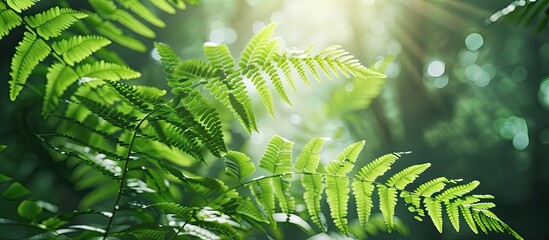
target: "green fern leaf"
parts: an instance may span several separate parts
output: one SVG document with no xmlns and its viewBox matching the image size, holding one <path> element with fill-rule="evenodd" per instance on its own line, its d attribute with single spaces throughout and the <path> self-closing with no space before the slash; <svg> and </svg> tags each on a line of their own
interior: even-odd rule
<svg viewBox="0 0 549 240">
<path fill-rule="evenodd" d="M 36 35 L 31 32 L 25 32 L 23 39 L 16 48 L 16 52 L 11 63 L 11 70 L 10 75 L 12 79 L 9 81 L 10 85 L 10 98 L 12 101 L 16 99 L 34 68 L 43 60 L 48 56 L 51 51 L 51 49 L 47 43 L 41 39 L 37 39 Z"/>
<path fill-rule="evenodd" d="M 470 208 L 466 207 L 462 205 L 463 206 L 459 206 L 459 207 L 466 222 L 472 231 L 476 234 L 478 234 L 478 230 L 476 226 L 475 222 L 471 213 Z"/>
<path fill-rule="evenodd" d="M 103 119 L 108 122 L 115 126 L 125 129 L 132 130 L 135 128 L 137 120 L 135 116 L 123 113 L 112 107 L 95 101 L 85 97 L 76 95 L 75 97 L 88 109 L 92 112 L 96 114 Z"/>
<path fill-rule="evenodd" d="M 279 136 L 275 136 L 271 138 L 271 139 L 263 156 L 260 161 L 260 167 L 268 171 L 274 175 L 287 173 L 291 171 L 292 152 L 293 142 L 287 140 Z"/>
<path fill-rule="evenodd" d="M 54 110 L 58 104 L 63 94 L 69 86 L 76 82 L 79 78 L 78 74 L 70 67 L 62 63 L 56 63 L 49 67 L 46 76 L 47 82 L 45 88 L 45 93 L 43 106 L 42 111 L 42 115 L 44 116 Z"/>
<path fill-rule="evenodd" d="M 125 229 L 121 232 L 113 234 L 113 236 L 121 236 L 130 235 L 139 240 L 161 239 L 165 239 L 168 234 L 172 232 L 172 227 L 160 226 L 156 224 L 146 223 L 140 223 L 142 224 L 135 225 Z"/>
<path fill-rule="evenodd" d="M 268 171 L 274 175 L 284 174 L 291 171 L 292 153 L 293 142 L 288 141 L 280 136 L 274 136 L 270 141 L 264 154 L 260 161 L 260 167 Z M 295 201 L 289 192 L 290 183 L 284 179 L 286 177 L 280 176 L 272 180 L 273 188 L 274 193 L 281 209 L 285 213 L 291 213 L 294 209 Z"/>
<path fill-rule="evenodd" d="M 272 184 L 272 177 L 267 179 L 261 179 L 255 182 L 250 186 L 250 190 L 252 194 L 256 200 L 263 208 L 269 220 L 272 220 L 272 215 L 275 211 L 275 198 L 273 189 Z"/>
<path fill-rule="evenodd" d="M 335 160 L 330 162 L 330 163 L 326 168 L 327 173 L 341 176 L 346 174 L 351 171 L 358 156 L 362 150 L 365 144 L 365 141 L 359 141 L 348 146 L 341 152 Z"/>
<path fill-rule="evenodd" d="M 131 79 L 140 77 L 142 75 L 138 72 L 133 70 L 128 67 L 112 63 L 102 61 L 98 61 L 91 64 L 86 64 L 78 67 L 77 70 L 78 75 L 82 78 L 92 79 L 96 79 L 109 80 L 115 81 L 123 79 Z"/>
<path fill-rule="evenodd" d="M 305 67 L 304 67 L 299 59 L 293 58 L 289 60 L 291 61 L 293 67 L 295 68 L 299 75 L 301 79 L 306 85 L 310 87 L 312 86 L 307 75 Z"/>
<path fill-rule="evenodd" d="M 273 98 L 264 78 L 263 78 L 259 72 L 254 72 L 251 77 L 251 82 L 253 83 L 259 94 L 259 96 L 266 110 L 274 117 L 274 107 Z"/>
<path fill-rule="evenodd" d="M 398 200 L 397 195 L 397 189 L 383 185 L 377 185 L 380 200 L 379 201 L 380 209 L 384 217 L 388 233 L 392 231 L 394 223 L 393 222 L 395 208 Z"/>
<path fill-rule="evenodd" d="M 239 67 L 244 68 L 253 64 L 256 63 L 258 57 L 266 53 L 260 50 L 267 44 L 275 29 L 277 23 L 272 23 L 266 26 L 253 37 L 248 43 L 242 52 L 241 57 L 238 64 Z"/>
<path fill-rule="evenodd" d="M 349 233 L 348 232 L 347 225 L 348 225 L 347 216 L 349 186 L 348 188 L 349 181 L 348 178 L 328 175 L 325 178 L 327 200 L 330 210 L 331 216 L 335 225 L 339 230 L 345 234 Z"/>
<path fill-rule="evenodd" d="M 462 196 L 470 192 L 476 188 L 480 183 L 477 181 L 472 181 L 472 182 L 454 187 L 448 189 L 436 196 L 435 199 L 439 201 L 446 202 L 451 200 Z"/>
<path fill-rule="evenodd" d="M 451 223 L 456 231 L 459 232 L 460 225 L 459 220 L 459 205 L 462 204 L 458 201 L 456 202 L 448 202 L 445 204 L 448 217 L 449 218 Z"/>
<path fill-rule="evenodd" d="M 415 165 L 408 167 L 394 175 L 388 180 L 386 184 L 390 187 L 396 186 L 395 187 L 400 190 L 404 189 L 407 185 L 411 183 L 422 173 L 428 168 L 432 165 L 430 163 L 426 163 L 426 164 Z"/>
<path fill-rule="evenodd" d="M 124 7 L 128 9 L 148 22 L 153 25 L 161 28 L 165 27 L 165 23 L 140 2 L 136 0 L 119 0 L 118 2 Z"/>
<path fill-rule="evenodd" d="M 201 150 L 197 142 L 197 137 L 195 133 L 188 130 L 187 126 L 177 122 L 168 121 L 168 124 L 162 124 L 156 131 L 156 135 L 159 136 L 153 139 L 159 141 L 166 145 L 171 147 L 173 146 L 182 151 L 188 154 L 196 159 L 205 162 L 204 157 L 201 152 Z"/>
<path fill-rule="evenodd" d="M 396 154 L 388 154 L 380 157 L 364 166 L 356 175 L 355 177 L 371 182 L 375 181 L 376 178 L 382 175 L 391 168 L 391 165 L 400 157 Z"/>
<path fill-rule="evenodd" d="M 224 183 L 219 180 L 214 178 L 204 177 L 189 177 L 184 175 L 178 170 L 170 166 L 165 164 L 161 164 L 161 167 L 168 173 L 178 178 L 183 184 L 185 188 L 188 192 L 193 192 L 200 195 L 205 199 L 209 197 L 214 197 L 218 194 L 228 190 L 228 187 Z"/>
<path fill-rule="evenodd" d="M 371 182 L 363 181 L 358 179 L 354 179 L 352 183 L 352 191 L 354 195 L 356 201 L 357 213 L 360 225 L 365 229 L 368 225 L 368 221 L 371 214 L 371 211 L 373 207 L 372 194 L 374 190 L 374 186 Z"/>
<path fill-rule="evenodd" d="M 210 103 L 198 90 L 193 90 L 190 88 L 174 88 L 172 91 L 179 96 L 183 98 L 179 103 L 179 106 L 172 110 L 191 127 L 189 129 L 196 133 L 196 134 L 211 152 L 214 156 L 221 157 L 221 152 L 226 152 L 226 148 L 224 143 L 223 136 L 222 125 L 215 108 Z"/>
<path fill-rule="evenodd" d="M 235 227 L 227 223 L 223 223 L 215 221 L 193 221 L 192 224 L 219 234 L 222 236 L 226 236 L 222 239 L 226 239 L 227 237 L 231 239 L 239 239 Z"/>
<path fill-rule="evenodd" d="M 142 36 L 149 38 L 153 38 L 157 35 L 151 29 L 142 23 L 125 10 L 119 9 L 116 6 L 113 2 L 105 0 L 89 0 L 90 5 L 103 17 L 107 19 L 119 22 L 122 25 L 126 27 L 132 31 Z"/>
<path fill-rule="evenodd" d="M 417 195 L 426 197 L 430 197 L 435 193 L 440 191 L 444 189 L 446 185 L 446 183 L 450 182 L 447 178 L 443 177 L 439 177 L 439 178 L 434 179 L 427 182 L 419 186 L 414 192 Z"/>
<path fill-rule="evenodd" d="M 425 198 L 424 202 L 425 206 L 425 208 L 433 223 L 439 232 L 442 233 L 443 218 L 442 217 L 442 207 L 439 201 L 431 199 L 432 198 Z"/>
<path fill-rule="evenodd" d="M 141 52 L 146 52 L 147 48 L 142 42 L 131 36 L 124 33 L 123 30 L 118 27 L 111 22 L 104 20 L 96 14 L 88 12 L 86 13 L 90 16 L 84 20 L 90 25 L 94 27 L 100 35 L 104 36 L 117 43 L 123 46 L 136 51 Z"/>
<path fill-rule="evenodd" d="M 243 198 L 238 202 L 238 206 L 236 210 L 237 213 L 242 216 L 246 216 L 255 221 L 268 224 L 269 222 L 265 216 L 251 200 L 251 199 L 247 198 Z"/>
<path fill-rule="evenodd" d="M 118 92 L 126 101 L 128 103 L 138 108 L 142 112 L 146 113 L 150 112 L 155 104 L 162 102 L 163 101 L 159 98 L 166 94 L 165 90 L 158 89 L 153 87 L 143 86 L 133 86 L 117 82 L 110 81 L 106 81 L 110 86 Z"/>
<path fill-rule="evenodd" d="M 175 8 L 174 8 L 165 0 L 149 0 L 149 2 L 150 2 L 156 7 L 167 13 L 172 14 L 173 14 L 176 12 Z"/>
<path fill-rule="evenodd" d="M 291 102 L 288 97 L 285 89 L 284 88 L 281 77 L 279 72 L 273 64 L 270 64 L 265 71 L 266 71 L 276 91 L 283 101 L 291 105 Z"/>
<path fill-rule="evenodd" d="M 219 45 L 214 43 L 206 43 L 203 47 L 204 52 L 208 60 L 209 64 L 218 70 L 218 72 L 222 72 L 225 76 L 231 74 L 234 70 L 234 64 L 235 66 L 234 60 L 230 53 L 228 46 L 224 44 Z"/>
<path fill-rule="evenodd" d="M 292 72 L 290 64 L 290 61 L 286 61 L 284 58 L 280 58 L 278 62 L 277 61 L 277 65 L 280 69 L 286 81 L 290 85 L 294 92 L 296 92 L 296 88 L 293 79 Z"/>
<path fill-rule="evenodd" d="M 25 10 L 29 8 L 39 1 L 27 0 L 6 0 L 6 2 L 10 8 L 20 13 Z"/>
<path fill-rule="evenodd" d="M 273 179 L 272 180 L 272 187 L 280 208 L 283 213 L 287 213 L 289 219 L 289 214 L 294 212 L 295 210 L 295 198 L 291 195 L 290 190 L 291 183 L 283 177 L 278 177 Z"/>
<path fill-rule="evenodd" d="M 53 43 L 52 47 L 56 54 L 60 55 L 67 64 L 71 66 L 83 60 L 95 52 L 107 45 L 111 43 L 111 41 L 103 37 L 90 35 L 86 36 L 77 35 L 70 38 Z"/>
<path fill-rule="evenodd" d="M 164 67 L 164 73 L 165 73 L 168 80 L 168 82 L 172 81 L 172 75 L 174 70 L 180 62 L 180 60 L 176 53 L 167 45 L 163 43 L 161 43 L 155 42 L 154 45 L 157 51 L 160 56 L 160 59 Z"/>
<path fill-rule="evenodd" d="M 304 171 L 312 173 L 316 172 L 320 162 L 321 157 L 321 153 L 323 145 L 326 139 L 324 138 L 313 138 L 307 143 L 300 154 L 297 158 L 294 168 L 297 171 L 302 172 Z"/>
<path fill-rule="evenodd" d="M 184 1 L 182 0 L 168 0 L 170 3 L 179 9 L 183 10 L 186 9 L 186 5 Z"/>
<path fill-rule="evenodd" d="M 177 79 L 209 79 L 215 77 L 215 69 L 205 61 L 197 60 L 185 60 L 178 64 L 176 68 L 173 71 L 173 77 Z"/>
<path fill-rule="evenodd" d="M 161 203 L 157 203 L 147 206 L 147 208 L 152 207 L 154 207 L 162 211 L 163 213 L 168 214 L 173 214 L 174 217 L 183 219 L 188 218 L 190 214 L 192 214 L 193 209 L 188 207 L 182 206 L 176 203 L 172 202 L 159 202 Z"/>
<path fill-rule="evenodd" d="M 73 118 L 61 115 L 52 114 L 50 116 L 58 118 L 71 123 L 83 129 L 85 129 L 90 132 L 98 135 L 106 139 L 110 140 L 114 142 L 120 146 L 125 147 L 129 146 L 129 143 L 124 142 L 123 140 L 108 133 L 104 131 L 88 125 L 84 123 Z"/>
<path fill-rule="evenodd" d="M 309 174 L 303 174 L 301 177 L 301 182 L 303 187 L 305 191 L 304 190 L 303 198 L 312 221 L 321 229 L 326 232 L 326 230 L 322 223 L 320 216 L 322 212 L 321 208 L 321 204 L 322 194 L 324 189 L 323 176 L 319 175 Z"/>
<path fill-rule="evenodd" d="M 229 151 L 224 157 L 225 162 L 226 166 L 226 171 L 227 175 L 231 176 L 241 181 L 248 176 L 255 172 L 255 167 L 253 163 L 250 158 L 246 155 L 240 152 L 234 151 Z"/>
<path fill-rule="evenodd" d="M 10 9 L 7 9 L 4 3 L 0 2 L 0 41 L 4 36 L 8 35 L 9 31 L 10 31 L 21 24 L 22 20 L 20 16 L 14 11 Z"/>
<path fill-rule="evenodd" d="M 87 15 L 74 9 L 54 7 L 36 15 L 24 18 L 25 22 L 31 27 L 36 29 L 37 33 L 42 37 L 47 40 L 52 37 L 59 36 L 61 32 L 69 28 L 73 24 L 81 19 L 87 17 Z"/>
</svg>

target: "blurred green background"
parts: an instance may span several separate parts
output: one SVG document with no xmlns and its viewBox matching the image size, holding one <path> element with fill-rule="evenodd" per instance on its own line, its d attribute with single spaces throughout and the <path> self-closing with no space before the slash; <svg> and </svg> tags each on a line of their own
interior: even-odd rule
<svg viewBox="0 0 549 240">
<path fill-rule="evenodd" d="M 270 137 L 277 134 L 296 142 L 296 148 L 301 147 L 313 136 L 330 137 L 324 161 L 334 157 L 339 149 L 352 142 L 364 139 L 367 143 L 362 159 L 363 163 L 387 152 L 413 151 L 401 159 L 400 167 L 423 162 L 431 162 L 433 167 L 425 173 L 424 180 L 440 176 L 481 181 L 477 193 L 489 193 L 496 196 L 494 212 L 526 239 L 549 239 L 549 231 L 546 227 L 549 208 L 546 203 L 549 196 L 549 34 L 547 28 L 537 33 L 534 26 L 516 26 L 511 23 L 496 23 L 486 26 L 485 20 L 511 2 L 499 0 L 289 0 L 285 1 L 247 0 L 203 0 L 201 5 L 173 15 L 161 15 L 169 25 L 159 31 L 157 40 L 171 45 L 183 59 L 202 58 L 202 43 L 208 41 L 228 44 L 235 57 L 254 33 L 270 22 L 279 23 L 275 35 L 283 38 L 286 47 L 304 49 L 313 43 L 318 51 L 332 45 L 341 45 L 368 65 L 375 66 L 387 58 L 393 58 L 384 70 L 388 77 L 378 98 L 370 102 L 369 97 L 378 84 L 339 80 L 312 87 L 298 86 L 298 93 L 290 96 L 293 106 L 276 103 L 277 118 L 273 119 L 266 111 L 260 111 L 258 124 L 260 133 L 254 133 L 250 138 L 236 123 L 230 130 L 230 147 L 246 152 L 258 161 Z M 33 137 L 33 132 L 47 131 L 48 127 L 40 119 L 36 96 L 28 89 L 16 103 L 8 103 L 9 57 L 2 57 L 0 76 L 5 80 L 1 92 L 0 144 L 8 145 L 8 152 L 0 156 L 1 171 L 12 175 L 33 190 L 33 197 L 60 204 L 63 209 L 73 209 L 84 192 L 74 190 L 63 164 L 51 160 L 46 149 Z M 379 235 L 381 239 L 486 239 L 483 235 L 475 236 L 463 225 L 461 233 L 455 233 L 448 221 L 443 235 L 439 234 L 428 218 L 419 223 L 400 205 L 396 213 L 410 230 L 409 236 Z M 123 49 L 118 50 L 129 65 L 143 73 L 142 83 L 164 87 L 162 68 L 153 48 L 148 53 L 138 53 Z M 0 42 L 3 56 L 12 56 L 18 37 L 11 36 Z M 307 238 L 296 228 L 289 228 L 286 237 Z M 505 238 L 509 236 L 494 234 L 490 237 Z M 257 109 L 262 109 L 261 102 L 256 102 Z"/>
</svg>

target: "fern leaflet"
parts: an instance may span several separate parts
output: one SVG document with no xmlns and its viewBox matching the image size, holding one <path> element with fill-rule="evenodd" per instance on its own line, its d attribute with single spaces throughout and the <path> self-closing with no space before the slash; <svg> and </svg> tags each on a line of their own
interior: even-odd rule
<svg viewBox="0 0 549 240">
<path fill-rule="evenodd" d="M 59 36 L 61 32 L 69 28 L 69 27 L 80 19 L 87 17 L 87 15 L 81 12 L 72 9 L 66 8 L 61 8 L 55 7 L 30 17 L 25 17 L 24 19 L 26 23 L 37 31 L 38 35 L 47 40 L 53 37 Z"/>
<path fill-rule="evenodd" d="M 70 38 L 53 43 L 52 47 L 56 54 L 60 55 L 67 64 L 71 66 L 83 60 L 92 54 L 105 46 L 111 43 L 111 41 L 103 37 L 90 35 L 86 36 L 77 35 Z"/>
<path fill-rule="evenodd" d="M 12 101 L 16 99 L 34 68 L 43 60 L 48 56 L 51 51 L 51 49 L 45 41 L 37 38 L 35 34 L 31 32 L 25 32 L 23 39 L 16 48 L 16 52 L 11 63 L 11 70 L 10 75 L 12 79 L 9 81 L 10 85 L 10 98 Z"/>
</svg>

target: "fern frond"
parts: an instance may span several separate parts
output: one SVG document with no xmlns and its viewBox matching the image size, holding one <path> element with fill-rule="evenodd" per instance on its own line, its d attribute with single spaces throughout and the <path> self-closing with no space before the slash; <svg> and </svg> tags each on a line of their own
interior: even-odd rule
<svg viewBox="0 0 549 240">
<path fill-rule="evenodd" d="M 470 208 L 460 205 L 459 208 L 467 224 L 470 228 L 475 234 L 478 234 L 478 230 L 477 228 L 471 212 Z"/>
<path fill-rule="evenodd" d="M 87 64 L 77 67 L 77 71 L 78 75 L 82 78 L 109 80 L 115 81 L 123 79 L 132 79 L 140 77 L 141 75 L 140 73 L 129 68 L 129 67 L 107 62 L 102 61 L 98 61 L 91 64 Z"/>
<path fill-rule="evenodd" d="M 377 186 L 379 197 L 379 206 L 382 213 L 384 217 L 388 233 L 392 231 L 394 223 L 393 222 L 395 208 L 398 200 L 397 195 L 397 189 L 383 185 L 379 185 Z"/>
<path fill-rule="evenodd" d="M 95 101 L 85 97 L 76 95 L 75 97 L 79 100 L 80 103 L 84 105 L 87 109 L 96 114 L 103 119 L 113 125 L 121 128 L 130 130 L 134 130 L 137 121 L 137 117 L 135 116 L 123 113 L 112 107 Z"/>
<path fill-rule="evenodd" d="M 168 82 L 170 82 L 175 79 L 172 79 L 172 75 L 174 70 L 180 62 L 180 60 L 176 53 L 167 45 L 163 43 L 161 43 L 155 42 L 154 45 L 160 57 L 160 59 L 164 68 L 164 72 L 167 78 Z"/>
<path fill-rule="evenodd" d="M 279 136 L 275 136 L 271 138 L 271 139 L 263 156 L 260 161 L 260 167 L 268 171 L 274 175 L 287 173 L 291 171 L 292 152 L 293 142 L 287 140 Z"/>
<path fill-rule="evenodd" d="M 380 157 L 364 166 L 355 176 L 356 177 L 368 181 L 373 182 L 378 177 L 382 175 L 391 168 L 391 165 L 400 157 L 396 154 L 388 154 Z"/>
<path fill-rule="evenodd" d="M 123 7 L 128 9 L 148 22 L 154 26 L 163 28 L 166 24 L 139 1 L 137 0 L 118 0 L 118 1 Z"/>
<path fill-rule="evenodd" d="M 5 36 L 13 29 L 18 26 L 22 23 L 22 19 L 16 12 L 11 9 L 7 9 L 3 2 L 0 2 L 0 40 Z"/>
<path fill-rule="evenodd" d="M 348 232 L 348 224 L 347 215 L 348 203 L 349 195 L 348 197 L 349 189 L 349 180 L 344 177 L 340 177 L 336 176 L 326 175 L 325 181 L 327 200 L 330 210 L 331 216 L 335 225 L 339 230 L 345 234 L 349 233 Z"/>
<path fill-rule="evenodd" d="M 165 95 L 166 91 L 152 87 L 138 86 L 133 86 L 117 82 L 110 81 L 106 81 L 111 87 L 117 91 L 126 101 L 137 108 L 142 112 L 146 113 L 151 111 L 155 104 L 162 102 L 161 97 Z"/>
<path fill-rule="evenodd" d="M 265 52 L 260 50 L 267 44 L 275 29 L 277 23 L 272 23 L 266 26 L 253 37 L 247 44 L 243 51 L 242 50 L 240 61 L 239 59 L 238 66 L 241 68 L 246 68 L 251 65 L 255 63 L 263 54 L 263 58 L 265 58 Z"/>
<path fill-rule="evenodd" d="M 476 188 L 480 183 L 477 181 L 472 181 L 472 182 L 454 187 L 448 189 L 436 196 L 435 195 L 435 199 L 439 201 L 446 202 L 452 200 L 452 199 L 460 197 L 470 192 Z"/>
<path fill-rule="evenodd" d="M 178 170 L 170 166 L 161 163 L 162 168 L 167 172 L 178 178 L 183 184 L 183 185 L 188 192 L 193 192 L 198 194 L 205 199 L 207 198 L 214 197 L 218 194 L 228 190 L 228 187 L 224 183 L 219 180 L 215 178 L 203 177 L 189 177 L 184 175 Z"/>
<path fill-rule="evenodd" d="M 325 138 L 313 138 L 307 143 L 298 157 L 297 156 L 296 162 L 293 166 L 295 170 L 300 172 L 304 171 L 313 173 L 316 172 L 320 162 L 321 156 L 320 156 L 322 149 L 323 145 L 326 140 Z"/>
<path fill-rule="evenodd" d="M 151 29 L 142 23 L 125 10 L 118 9 L 114 2 L 105 0 L 89 0 L 90 5 L 103 17 L 107 19 L 119 22 L 122 25 L 134 32 L 142 36 L 149 38 L 153 38 L 157 35 Z"/>
<path fill-rule="evenodd" d="M 248 198 L 242 198 L 239 202 L 238 206 L 236 210 L 237 213 L 242 216 L 246 216 L 258 222 L 265 223 L 270 223 L 264 215 L 252 201 Z"/>
<path fill-rule="evenodd" d="M 147 208 L 152 207 L 158 208 L 160 210 L 164 213 L 167 214 L 173 214 L 173 216 L 179 218 L 184 218 L 182 219 L 188 218 L 191 213 L 192 213 L 193 209 L 189 207 L 179 205 L 179 204 L 172 202 L 159 202 L 161 203 L 157 203 L 147 206 Z"/>
<path fill-rule="evenodd" d="M 161 142 L 170 147 L 175 147 L 180 150 L 188 154 L 198 160 L 204 162 L 204 157 L 198 144 L 196 134 L 192 132 L 187 130 L 186 126 L 175 122 L 168 121 L 167 124 L 161 126 L 160 129 L 156 129 L 157 136 L 154 139 Z"/>
<path fill-rule="evenodd" d="M 458 201 L 456 202 L 449 202 L 445 203 L 446 209 L 446 211 L 452 225 L 456 231 L 457 232 L 459 232 L 460 227 L 459 214 L 459 205 L 462 204 Z"/>
<path fill-rule="evenodd" d="M 250 190 L 252 194 L 256 200 L 263 208 L 266 213 L 268 219 L 272 221 L 272 215 L 275 211 L 275 197 L 272 185 L 272 178 L 266 179 L 260 179 L 254 182 L 250 186 Z"/>
<path fill-rule="evenodd" d="M 264 78 L 263 78 L 259 72 L 254 72 L 251 77 L 251 82 L 253 83 L 259 94 L 260 99 L 262 102 L 266 110 L 274 117 L 274 107 L 273 98 Z"/>
<path fill-rule="evenodd" d="M 13 58 L 12 58 L 10 75 L 12 79 L 9 81 L 10 85 L 10 98 L 12 101 L 16 99 L 34 68 L 43 60 L 48 56 L 51 51 L 51 49 L 45 41 L 37 38 L 36 34 L 26 31 L 23 39 L 16 48 L 16 52 Z"/>
<path fill-rule="evenodd" d="M 359 141 L 348 146 L 339 154 L 335 160 L 330 162 L 326 169 L 326 173 L 342 176 L 346 174 L 351 171 L 358 156 L 362 150 L 365 144 L 365 141 Z"/>
<path fill-rule="evenodd" d="M 319 175 L 310 174 L 303 174 L 301 177 L 301 182 L 303 187 L 305 191 L 304 190 L 303 198 L 312 221 L 321 229 L 326 232 L 326 230 L 322 223 L 320 216 L 321 212 L 322 212 L 321 207 L 322 194 L 324 190 L 324 180 L 323 176 Z"/>
<path fill-rule="evenodd" d="M 270 141 L 264 154 L 260 161 L 260 167 L 268 171 L 274 175 L 282 174 L 290 172 L 291 168 L 293 143 L 279 136 L 274 136 Z M 281 210 L 285 213 L 292 213 L 294 209 L 295 201 L 289 193 L 290 184 L 283 176 L 277 177 L 272 180 L 274 194 L 279 203 Z"/>
<path fill-rule="evenodd" d="M 6 0 L 6 2 L 10 8 L 20 13 L 25 10 L 29 8 L 39 1 L 27 0 Z"/>
<path fill-rule="evenodd" d="M 112 236 L 119 236 L 130 235 L 137 239 L 165 239 L 167 235 L 173 231 L 171 227 L 164 226 L 160 226 L 156 224 L 142 223 L 137 225 L 129 227 L 122 231 L 118 233 L 112 234 Z"/>
<path fill-rule="evenodd" d="M 46 75 L 47 82 L 45 88 L 45 92 L 42 111 L 43 116 L 53 111 L 57 106 L 63 94 L 69 86 L 76 82 L 79 78 L 78 74 L 70 67 L 62 63 L 55 63 L 48 68 L 48 72 Z"/>
<path fill-rule="evenodd" d="M 186 60 L 179 63 L 173 72 L 173 77 L 180 79 L 209 79 L 215 77 L 215 69 L 205 61 L 197 60 Z"/>
<path fill-rule="evenodd" d="M 71 123 L 90 132 L 98 135 L 106 139 L 110 140 L 114 142 L 120 146 L 125 147 L 129 146 L 129 143 L 124 142 L 123 140 L 116 137 L 111 134 L 110 134 L 95 127 L 90 126 L 73 118 L 61 115 L 52 114 L 50 116 L 58 118 Z"/>
<path fill-rule="evenodd" d="M 224 44 L 219 45 L 214 43 L 207 43 L 203 45 L 203 50 L 208 60 L 209 64 L 225 75 L 229 75 L 234 72 L 234 67 L 235 63 L 233 58 L 230 53 L 228 46 Z"/>
<path fill-rule="evenodd" d="M 118 43 L 120 45 L 139 52 L 144 52 L 148 49 L 142 42 L 131 36 L 124 33 L 123 30 L 118 27 L 111 22 L 104 20 L 96 14 L 94 13 L 87 12 L 88 16 L 85 20 L 87 22 L 96 29 L 99 34 L 108 38 L 114 42 Z"/>
<path fill-rule="evenodd" d="M 156 7 L 167 13 L 172 14 L 173 14 L 176 12 L 175 8 L 174 8 L 165 0 L 149 0 L 149 2 L 150 2 Z"/>
<path fill-rule="evenodd" d="M 407 185 L 411 183 L 422 173 L 428 168 L 432 165 L 430 163 L 426 163 L 426 164 L 415 165 L 408 167 L 394 175 L 388 180 L 386 184 L 390 187 L 395 187 L 400 190 L 404 189 Z"/>
<path fill-rule="evenodd" d="M 224 239 L 228 238 L 233 239 L 239 239 L 235 227 L 230 225 L 227 223 L 223 223 L 215 221 L 193 221 L 192 224 L 208 230 L 216 233 L 220 234 L 220 237 L 224 235 Z"/>
<path fill-rule="evenodd" d="M 425 208 L 433 223 L 439 232 L 442 233 L 443 218 L 442 217 L 442 207 L 440 202 L 436 200 L 434 200 L 430 198 L 425 198 L 424 202 L 425 206 Z"/>
<path fill-rule="evenodd" d="M 56 54 L 62 56 L 65 63 L 71 66 L 83 60 L 95 52 L 112 42 L 104 37 L 91 35 L 85 36 L 78 35 L 71 38 L 52 43 L 52 47 Z"/>
<path fill-rule="evenodd" d="M 227 175 L 231 176 L 241 181 L 248 176 L 255 172 L 255 167 L 253 163 L 250 158 L 246 155 L 240 152 L 234 151 L 229 151 L 224 157 L 226 167 L 226 171 Z"/>
<path fill-rule="evenodd" d="M 186 89 L 188 90 L 176 93 L 183 98 L 180 104 L 182 104 L 188 109 L 189 113 L 195 120 L 190 122 L 196 122 L 197 124 L 196 129 L 199 136 L 203 141 L 206 146 L 215 156 L 220 157 L 222 152 L 227 152 L 224 141 L 221 121 L 216 110 L 206 98 L 197 90 Z M 183 112 L 178 111 L 180 115 Z"/>
<path fill-rule="evenodd" d="M 354 195 L 356 203 L 358 217 L 360 225 L 364 228 L 366 228 L 370 216 L 373 208 L 372 194 L 375 188 L 371 182 L 363 181 L 356 179 L 352 181 L 352 191 Z"/>
<path fill-rule="evenodd" d="M 24 20 L 30 27 L 35 28 L 38 34 L 43 38 L 47 40 L 53 37 L 59 36 L 61 32 L 69 28 L 69 27 L 80 19 L 87 17 L 87 15 L 81 12 L 68 8 L 64 8 L 54 7 L 43 12 L 29 17 L 25 17 Z"/>
</svg>

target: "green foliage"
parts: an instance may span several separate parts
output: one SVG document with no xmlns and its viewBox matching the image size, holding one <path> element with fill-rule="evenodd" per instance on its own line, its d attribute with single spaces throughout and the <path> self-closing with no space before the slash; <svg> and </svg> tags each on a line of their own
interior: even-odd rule
<svg viewBox="0 0 549 240">
<path fill-rule="evenodd" d="M 296 211 L 296 204 L 303 202 L 306 206 L 312 222 L 325 232 L 333 226 L 323 223 L 323 215 L 330 217 L 336 229 L 347 235 L 353 234 L 349 211 L 357 212 L 360 228 L 368 228 L 373 207 L 373 191 L 377 190 L 380 211 L 387 231 L 391 232 L 395 225 L 395 209 L 400 198 L 419 219 L 428 215 L 438 230 L 442 232 L 444 207 L 452 225 L 459 231 L 459 212 L 474 232 L 506 232 L 519 239 L 523 239 L 489 210 L 496 205 L 488 201 L 489 196 L 469 194 L 479 185 L 477 181 L 445 188 L 459 181 L 442 178 L 431 180 L 412 190 L 406 190 L 431 164 L 413 165 L 391 175 L 386 174 L 402 153 L 388 154 L 362 166 L 356 173 L 352 173 L 366 141 L 360 141 L 345 147 L 337 157 L 325 165 L 321 160 L 325 138 L 313 138 L 293 162 L 293 142 L 278 136 L 272 137 L 259 163 L 258 171 L 251 158 L 240 152 L 232 151 L 226 146 L 220 110 L 201 90 L 206 89 L 217 102 L 227 107 L 248 133 L 258 130 L 250 95 L 246 85 L 255 87 L 265 109 L 274 117 L 274 90 L 280 99 L 290 104 L 285 84 L 296 90 L 295 77 L 312 86 L 310 76 L 320 83 L 325 78 L 383 79 L 384 75 L 368 69 L 350 54 L 336 45 L 314 54 L 311 47 L 306 50 L 281 50 L 281 40 L 272 37 L 276 25 L 268 25 L 251 39 L 236 61 L 227 46 L 208 43 L 203 48 L 207 60 L 181 60 L 166 44 L 156 43 L 172 95 L 153 87 L 130 85 L 118 81 L 137 78 L 142 75 L 123 64 L 113 63 L 93 57 L 112 41 L 138 51 L 144 51 L 144 44 L 124 33 L 117 25 L 123 26 L 144 37 L 153 38 L 155 33 L 130 13 L 135 14 L 151 24 L 160 27 L 166 24 L 138 1 L 88 0 L 95 12 L 55 7 L 32 16 L 23 16 L 18 14 L 32 6 L 33 1 L 14 1 L 0 2 L 1 19 L 6 23 L 0 29 L 3 36 L 22 23 L 27 29 L 13 57 L 11 68 L 10 99 L 15 100 L 36 66 L 49 56 L 54 56 L 47 70 L 42 114 L 51 116 L 60 122 L 56 133 L 37 134 L 38 138 L 55 153 L 66 157 L 65 161 L 71 164 L 71 175 L 80 190 L 89 190 L 79 203 L 82 209 L 71 213 L 43 216 L 44 205 L 38 201 L 24 200 L 18 205 L 17 211 L 22 220 L 47 232 L 35 238 L 91 238 L 184 239 L 189 237 L 231 239 L 245 238 L 253 226 L 268 235 L 276 235 L 277 222 L 283 221 L 300 226 L 309 233 L 311 229 Z M 206 162 L 214 157 L 224 160 L 227 178 L 202 176 L 190 169 L 179 169 L 178 165 L 187 166 L 197 162 Z M 16 200 L 30 193 L 29 189 L 1 174 L 0 181 L 4 186 L 0 194 L 3 199 Z M 157 1 L 151 3 L 169 13 L 196 1 Z M 96 215 L 91 225 L 73 225 L 78 215 Z M 111 197 L 115 198 L 111 211 L 99 211 L 94 208 Z M 81 23 L 83 18 L 87 19 L 80 33 L 73 32 L 71 25 Z M 300 181 L 303 198 L 296 194 L 294 181 Z M 94 28 L 101 36 L 86 34 L 87 27 Z M 356 202 L 356 209 L 349 209 L 351 193 Z M 62 103 L 65 108 L 61 114 L 52 114 Z M 76 82 L 80 83 L 72 93 L 66 93 Z M 328 205 L 329 213 L 322 210 L 324 201 Z M 384 183 L 376 179 L 383 176 L 389 179 Z M 131 217 L 119 216 L 130 213 Z"/>
</svg>

